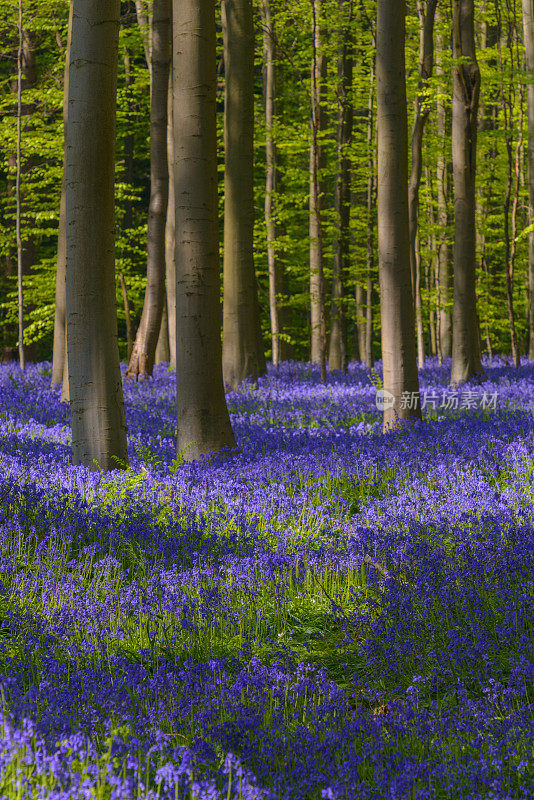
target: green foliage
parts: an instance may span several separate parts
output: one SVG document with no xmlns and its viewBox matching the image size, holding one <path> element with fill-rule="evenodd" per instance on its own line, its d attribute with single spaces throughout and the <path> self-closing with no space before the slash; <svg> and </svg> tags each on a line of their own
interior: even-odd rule
<svg viewBox="0 0 534 800">
<path fill-rule="evenodd" d="M 26 338 L 40 357 L 50 357 L 53 328 L 57 231 L 63 159 L 63 76 L 67 34 L 68 0 L 25 0 L 24 27 L 32 36 L 37 82 L 23 90 L 23 229 L 27 266 L 24 282 L 26 301 Z M 483 345 L 497 351 L 509 351 L 505 278 L 504 209 L 508 163 L 507 148 L 526 147 L 526 75 L 522 70 L 521 16 L 512 4 L 488 4 L 477 0 L 477 44 L 482 80 L 478 150 L 478 261 L 477 284 Z M 308 215 L 312 25 L 310 0 L 270 1 L 275 34 L 277 78 L 276 118 L 273 132 L 278 154 L 278 185 L 274 199 L 277 230 L 276 250 L 283 272 L 282 301 L 288 322 L 283 334 L 295 357 L 308 358 L 309 254 Z M 119 50 L 116 157 L 116 267 L 125 278 L 134 324 L 140 320 L 146 276 L 146 227 L 149 190 L 149 75 L 133 2 L 123 2 Z M 356 320 L 355 289 L 366 286 L 367 203 L 370 151 L 368 140 L 368 110 L 374 52 L 375 0 L 365 0 L 356 7 L 350 26 L 354 58 L 353 88 L 354 130 L 348 150 L 352 166 L 351 256 L 343 303 L 349 323 L 349 341 L 354 341 Z M 14 155 L 16 131 L 16 103 L 17 1 L 5 0 L 0 26 L 0 344 L 9 353 L 16 345 L 16 319 Z M 430 329 L 437 301 L 435 274 L 437 245 L 446 237 L 452 249 L 453 230 L 452 176 L 449 169 L 449 227 L 441 229 L 436 220 L 436 175 L 438 154 L 443 151 L 450 166 L 450 127 L 444 139 L 437 135 L 436 98 L 445 100 L 450 111 L 452 56 L 435 45 L 442 69 L 435 71 L 423 96 L 430 112 L 424 140 L 424 169 L 420 197 L 421 294 L 426 346 L 430 351 Z M 327 60 L 326 112 L 328 123 L 322 142 L 326 153 L 324 211 L 325 276 L 328 296 L 336 231 L 334 196 L 337 168 L 337 121 L 340 106 L 338 56 L 343 30 L 348 25 L 349 4 L 323 0 L 321 21 L 326 31 L 323 47 Z M 263 52 L 260 0 L 255 3 L 256 40 L 255 225 L 254 243 L 265 343 L 269 340 L 268 286 L 265 218 L 265 131 L 262 76 Z M 517 208 L 514 301 L 520 342 L 526 335 L 526 285 L 528 233 L 526 166 L 523 157 Z M 419 24 L 415 3 L 408 3 L 406 57 L 410 127 L 413 119 L 413 101 L 418 90 Z M 125 317 L 122 293 L 117 280 L 117 301 L 121 355 L 126 356 Z M 222 129 L 224 73 L 221 69 L 218 87 L 220 174 L 223 178 Z M 450 14 L 443 8 L 443 19 L 436 27 L 436 39 L 450 40 Z M 374 335 L 377 343 L 380 323 L 377 288 L 374 292 Z M 372 280 L 378 285 L 375 229 Z M 221 233 L 223 221 L 223 182 L 220 186 Z M 513 43 L 514 13 L 520 39 Z M 218 30 L 218 60 L 222 54 L 222 34 Z"/>
</svg>

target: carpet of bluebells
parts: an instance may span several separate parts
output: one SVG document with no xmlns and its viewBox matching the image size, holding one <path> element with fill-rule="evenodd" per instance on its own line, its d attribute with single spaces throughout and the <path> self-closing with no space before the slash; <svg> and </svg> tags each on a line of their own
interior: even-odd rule
<svg viewBox="0 0 534 800">
<path fill-rule="evenodd" d="M 516 370 L 498 358 L 485 364 L 485 382 L 463 388 L 458 402 L 444 403 L 450 367 L 430 361 L 420 377 L 427 399 L 424 422 L 382 435 L 374 398 L 379 377 L 352 363 L 347 376 L 332 374 L 324 386 L 311 366 L 289 362 L 227 397 L 239 449 L 191 464 L 175 453 L 175 375 L 159 365 L 152 381 L 124 383 L 131 463 L 129 471 L 104 474 L 70 466 L 68 410 L 50 385 L 50 364 L 31 365 L 24 374 L 12 364 L 0 368 L 0 799 L 194 800 L 314 800 L 467 798 L 528 800 L 534 794 L 534 365 L 526 361 Z"/>
</svg>

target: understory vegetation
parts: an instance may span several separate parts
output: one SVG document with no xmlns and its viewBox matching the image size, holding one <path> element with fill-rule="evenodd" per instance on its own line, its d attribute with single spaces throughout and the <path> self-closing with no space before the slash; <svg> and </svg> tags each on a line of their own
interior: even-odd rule
<svg viewBox="0 0 534 800">
<path fill-rule="evenodd" d="M 503 358 L 485 362 L 486 381 L 457 390 L 458 408 L 440 408 L 450 368 L 430 361 L 421 374 L 421 397 L 436 397 L 422 423 L 381 435 L 373 382 L 359 363 L 321 383 L 317 369 L 291 361 L 227 397 L 239 449 L 187 464 L 176 458 L 174 432 L 175 374 L 158 365 L 153 382 L 124 381 L 131 467 L 127 472 L 101 473 L 70 465 L 68 409 L 49 385 L 49 364 L 0 367 L 0 795 L 11 798 L 222 798 L 344 798 L 531 798 L 534 793 L 534 635 L 533 628 L 534 366 L 526 360 L 516 372 Z M 483 409 L 483 396 L 495 398 Z"/>
</svg>

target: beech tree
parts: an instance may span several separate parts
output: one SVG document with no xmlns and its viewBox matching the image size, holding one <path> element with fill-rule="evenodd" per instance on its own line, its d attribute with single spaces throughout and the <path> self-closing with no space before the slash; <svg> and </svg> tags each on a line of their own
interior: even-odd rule
<svg viewBox="0 0 534 800">
<path fill-rule="evenodd" d="M 376 62 L 377 84 L 378 186 L 378 231 L 380 298 L 382 330 L 383 386 L 385 394 L 384 429 L 392 428 L 404 419 L 421 416 L 414 327 L 414 307 L 411 287 L 408 198 L 408 146 L 405 68 L 405 2 L 400 0 L 377 0 L 377 51 Z"/>
<path fill-rule="evenodd" d="M 142 315 L 127 372 L 127 376 L 145 378 L 152 374 L 165 300 L 165 237 L 169 178 L 167 154 L 167 113 L 171 42 L 171 0 L 152 0 L 151 31 L 149 55 L 151 81 L 150 114 L 150 196 L 147 233 L 147 281 Z"/>
<path fill-rule="evenodd" d="M 219 243 L 218 228 L 216 111 L 216 44 L 214 0 L 173 0 L 174 166 L 175 207 L 176 318 L 177 434 L 178 454 L 186 460 L 193 460 L 222 448 L 235 446 L 224 394 L 222 371 Z"/>
<path fill-rule="evenodd" d="M 346 323 L 343 305 L 344 285 L 348 272 L 350 252 L 350 156 L 348 150 L 351 143 L 353 123 L 352 84 L 354 48 L 352 25 L 353 21 L 353 8 L 350 0 L 346 9 L 344 0 L 339 0 L 340 14 L 346 16 L 341 32 L 342 40 L 338 58 L 339 98 L 340 106 L 338 114 L 337 145 L 338 169 L 334 197 L 336 214 L 338 221 L 338 229 L 335 245 L 333 267 L 330 333 L 328 362 L 330 370 L 347 370 L 347 348 Z"/>
<path fill-rule="evenodd" d="M 285 358 L 286 352 L 285 343 L 281 337 L 282 319 L 279 297 L 281 290 L 281 272 L 276 247 L 277 233 L 275 199 L 277 188 L 277 154 L 273 131 L 275 116 L 276 74 L 275 70 L 276 48 L 276 34 L 269 0 L 262 0 L 264 77 L 264 96 L 266 139 L 266 178 L 264 212 L 265 216 L 269 286 L 269 302 L 272 348 L 272 360 L 275 367 Z"/>
<path fill-rule="evenodd" d="M 530 226 L 534 226 L 534 0 L 522 0 L 523 28 L 526 63 L 526 69 L 528 74 L 527 93 L 528 139 L 527 152 L 528 178 L 528 201 Z M 534 359 L 534 229 L 529 231 L 528 272 L 528 294 L 529 298 L 528 317 L 528 355 L 530 359 Z"/>
<path fill-rule="evenodd" d="M 310 109 L 311 135 L 309 168 L 310 184 L 309 202 L 310 272 L 310 316 L 311 338 L 311 362 L 320 366 L 321 380 L 326 380 L 326 331 L 323 251 L 322 206 L 324 202 L 324 182 L 321 174 L 325 164 L 325 154 L 321 139 L 322 134 L 326 127 L 325 98 L 327 63 L 322 41 L 324 34 L 322 25 L 320 0 L 312 0 L 312 52 Z"/>
<path fill-rule="evenodd" d="M 22 94 L 24 37 L 23 22 L 23 11 L 22 0 L 18 0 L 18 24 L 19 44 L 17 58 L 17 129 L 16 152 L 16 228 L 17 262 L 18 314 L 18 342 L 19 364 L 21 369 L 25 369 L 24 327 L 23 281 L 23 251 L 21 229 L 21 218 L 22 214 L 21 197 L 22 147 Z"/>
<path fill-rule="evenodd" d="M 252 0 L 223 0 L 222 9 L 225 79 L 224 106 L 224 144 L 225 148 L 224 199 L 223 373 L 225 382 L 233 388 L 246 378 L 256 379 L 262 370 L 262 357 L 257 333 L 258 313 L 253 244 L 254 216 L 254 33 Z"/>
<path fill-rule="evenodd" d="M 476 295 L 476 233 L 475 229 L 476 203 L 475 194 L 478 108 L 480 87 L 480 71 L 477 63 L 474 30 L 474 0 L 453 0 L 452 7 L 453 49 L 454 64 L 453 71 L 452 142 L 452 155 L 454 186 L 454 237 L 453 260 L 454 264 L 453 293 L 453 330 L 451 383 L 457 384 L 482 374 Z"/>
<path fill-rule="evenodd" d="M 436 166 L 437 221 L 440 233 L 437 242 L 437 307 L 436 311 L 437 327 L 437 346 L 439 362 L 451 356 L 452 340 L 452 321 L 450 308 L 452 299 L 452 279 L 450 259 L 450 251 L 447 230 L 449 222 L 448 194 L 449 188 L 447 145 L 450 132 L 449 124 L 450 120 L 444 96 L 444 89 L 440 86 L 437 92 L 436 116 L 438 141 L 438 150 Z M 445 75 L 443 63 L 444 54 L 448 46 L 444 29 L 444 13 L 438 4 L 436 11 L 437 33 L 436 72 L 439 80 L 443 83 Z"/>
<path fill-rule="evenodd" d="M 118 348 L 114 266 L 115 253 L 114 176 L 116 97 L 120 0 L 72 0 L 72 36 L 69 69 L 68 111 L 66 153 L 66 318 L 73 463 L 106 470 L 127 466 L 126 428 Z"/>
<path fill-rule="evenodd" d="M 430 105 L 427 98 L 429 80 L 432 76 L 434 60 L 434 25 L 436 8 L 438 0 L 418 0 L 417 9 L 419 20 L 420 55 L 419 70 L 419 85 L 415 103 L 415 116 L 412 134 L 411 150 L 412 154 L 411 170 L 408 187 L 410 238 L 410 265 L 415 305 L 418 363 L 419 367 L 424 367 L 425 353 L 421 302 L 421 263 L 418 237 L 419 197 L 423 160 L 422 148 L 425 125 L 430 112 Z"/>
<path fill-rule="evenodd" d="M 62 383 L 65 370 L 66 346 L 66 295 L 65 291 L 66 271 L 65 187 L 66 157 L 66 136 L 68 113 L 69 71 L 70 53 L 72 30 L 72 11 L 73 7 L 72 2 L 69 7 L 69 18 L 64 75 L 63 104 L 63 117 L 64 147 L 63 166 L 57 247 L 55 294 L 55 311 L 53 341 L 52 376 L 51 380 L 52 386 Z"/>
</svg>

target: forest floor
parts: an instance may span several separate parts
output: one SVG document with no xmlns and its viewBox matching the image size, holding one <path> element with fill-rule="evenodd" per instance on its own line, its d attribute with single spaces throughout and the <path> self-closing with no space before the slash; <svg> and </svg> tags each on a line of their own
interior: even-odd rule
<svg viewBox="0 0 534 800">
<path fill-rule="evenodd" d="M 421 375 L 426 420 L 398 433 L 381 434 L 374 387 L 363 366 L 352 364 L 347 376 L 332 375 L 324 386 L 310 366 L 291 362 L 227 397 L 240 451 L 185 465 L 175 454 L 175 376 L 160 365 L 152 381 L 124 383 L 132 469 L 107 475 L 70 467 L 68 411 L 50 385 L 49 364 L 31 365 L 23 375 L 14 365 L 0 366 L 0 798 L 124 800 L 136 798 L 347 800 L 373 798 L 424 800 L 431 798 L 534 798 L 534 364 L 526 362 L 517 370 L 496 358 L 485 364 L 487 380 L 456 393 L 447 388 L 449 367 L 430 362 Z"/>
</svg>

